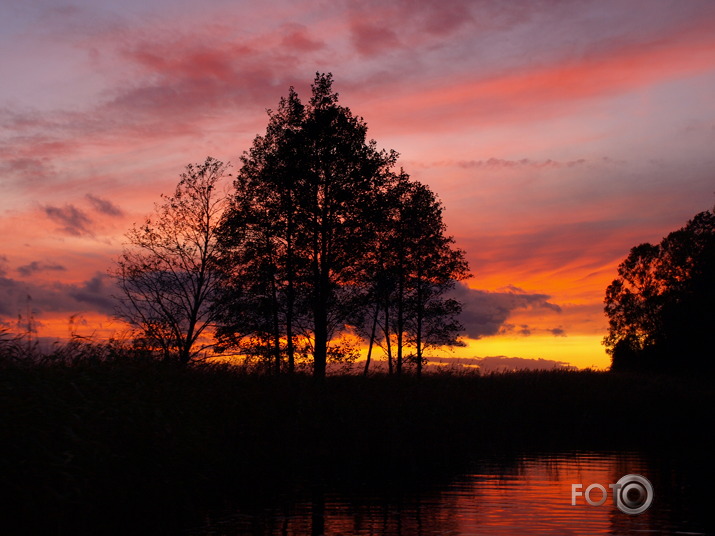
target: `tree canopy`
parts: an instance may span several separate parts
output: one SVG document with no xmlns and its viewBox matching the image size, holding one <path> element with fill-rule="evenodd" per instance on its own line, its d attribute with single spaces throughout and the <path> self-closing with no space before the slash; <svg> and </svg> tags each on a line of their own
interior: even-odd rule
<svg viewBox="0 0 715 536">
<path fill-rule="evenodd" d="M 325 375 L 327 361 L 356 355 L 352 339 L 370 332 L 370 348 L 375 341 L 378 316 L 382 319 L 383 342 L 392 366 L 392 344 L 396 345 L 396 372 L 400 372 L 404 346 L 411 343 L 419 371 L 424 347 L 430 344 L 453 344 L 461 327 L 455 318 L 461 309 L 455 301 L 439 298 L 457 279 L 465 277 L 468 269 L 461 251 L 453 247 L 453 240 L 445 235 L 441 204 L 427 187 L 409 179 L 406 173 L 394 171 L 398 153 L 378 149 L 375 140 L 367 140 L 367 124 L 338 102 L 338 94 L 332 91 L 332 75 L 317 74 L 309 103 L 303 104 L 293 88 L 270 115 L 265 135 L 257 136 L 250 150 L 243 154 L 235 182 L 236 191 L 221 230 L 230 284 L 224 296 L 224 313 L 217 335 L 223 345 L 271 359 L 277 372 L 284 366 L 293 371 L 297 358 L 305 357 L 312 361 L 315 376 Z"/>
<path fill-rule="evenodd" d="M 698 214 L 682 228 L 671 233 L 656 245 L 645 243 L 633 248 L 628 257 L 618 266 L 618 276 L 607 289 L 605 299 L 605 311 L 609 321 L 609 332 L 603 341 L 612 357 L 612 370 L 699 371 L 714 371 L 715 364 L 711 358 L 711 334 L 715 321 L 715 216 L 711 210 Z"/>
</svg>

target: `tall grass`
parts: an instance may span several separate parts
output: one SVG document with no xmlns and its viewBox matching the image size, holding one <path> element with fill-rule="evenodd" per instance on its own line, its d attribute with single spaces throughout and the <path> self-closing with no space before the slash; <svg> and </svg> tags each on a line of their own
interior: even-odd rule
<svg viewBox="0 0 715 536">
<path fill-rule="evenodd" d="M 442 477 L 464 469 L 477 455 L 533 450 L 598 449 L 675 449 L 713 446 L 713 390 L 706 380 L 650 376 L 646 377 L 587 371 L 522 372 L 487 376 L 438 374 L 424 377 L 336 376 L 317 383 L 309 376 L 279 377 L 246 373 L 226 365 L 179 366 L 115 352 L 93 354 L 85 346 L 76 351 L 41 360 L 0 359 L 0 470 L 4 523 L 35 530 L 38 524 L 59 534 L 92 531 L 100 520 L 118 528 L 139 519 L 146 527 L 169 527 L 225 496 L 273 494 L 278 490 L 309 487 L 316 484 L 333 486 L 380 485 Z"/>
</svg>

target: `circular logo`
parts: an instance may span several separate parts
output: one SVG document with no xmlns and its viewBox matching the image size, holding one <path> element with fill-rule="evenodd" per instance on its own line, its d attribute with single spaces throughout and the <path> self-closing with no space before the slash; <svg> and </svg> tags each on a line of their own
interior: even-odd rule
<svg viewBox="0 0 715 536">
<path fill-rule="evenodd" d="M 650 482 L 644 477 L 640 475 L 630 474 L 622 477 L 617 483 L 614 489 L 614 497 L 617 507 L 624 513 L 633 515 L 642 513 L 650 507 L 653 499 L 653 488 Z"/>
</svg>

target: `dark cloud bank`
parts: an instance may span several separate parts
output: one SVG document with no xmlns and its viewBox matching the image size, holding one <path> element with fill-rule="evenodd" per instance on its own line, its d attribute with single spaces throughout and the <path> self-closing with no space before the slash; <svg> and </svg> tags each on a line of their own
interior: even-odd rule
<svg viewBox="0 0 715 536">
<path fill-rule="evenodd" d="M 42 284 L 20 281 L 6 277 L 0 277 L 0 315 L 8 317 L 15 317 L 20 313 L 24 314 L 29 306 L 34 314 L 63 312 L 70 314 L 82 312 L 94 311 L 110 315 L 114 313 L 114 300 L 111 295 L 116 293 L 113 282 L 108 275 L 99 273 L 90 279 L 78 284 L 65 284 L 57 282 L 48 284 Z M 20 267 L 18 271 L 25 269 L 32 273 L 32 265 L 43 266 L 38 262 L 33 262 L 26 266 Z"/>
<path fill-rule="evenodd" d="M 556 312 L 562 312 L 558 305 L 549 302 L 550 296 L 542 294 L 530 294 L 516 287 L 509 287 L 505 290 L 500 292 L 490 292 L 482 290 L 472 289 L 462 284 L 458 284 L 452 292 L 452 296 L 463 304 L 463 309 L 460 319 L 465 328 L 465 335 L 470 338 L 477 339 L 487 336 L 514 331 L 522 335 L 527 336 L 531 334 L 531 328 L 526 325 L 515 326 L 506 322 L 513 311 L 521 309 L 544 309 Z M 555 336 L 565 336 L 564 330 L 559 327 L 548 330 Z"/>
</svg>

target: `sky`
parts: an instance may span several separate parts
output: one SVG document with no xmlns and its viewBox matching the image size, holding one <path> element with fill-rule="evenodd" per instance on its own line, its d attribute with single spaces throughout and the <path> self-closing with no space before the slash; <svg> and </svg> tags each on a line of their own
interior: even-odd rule
<svg viewBox="0 0 715 536">
<path fill-rule="evenodd" d="M 236 164 L 255 136 L 265 131 L 267 114 L 292 85 L 306 101 L 316 72 L 332 72 L 341 103 L 363 118 L 379 147 L 400 152 L 399 166 L 440 195 L 449 232 L 466 254 L 473 276 L 455 291 L 464 303 L 465 347 L 438 354 L 448 359 L 473 357 L 587 367 L 607 368 L 609 361 L 601 342 L 608 326 L 602 305 L 605 289 L 632 246 L 657 241 L 715 203 L 715 1 L 607 0 L 512 2 L 461 0 L 333 2 L 315 0 L 268 2 L 162 0 L 0 1 L 0 300 L 0 319 L 6 330 L 24 330 L 31 315 L 40 337 L 113 336 L 125 329 L 112 315 L 112 282 L 107 273 L 122 249 L 126 231 L 151 213 L 161 194 L 171 194 L 185 165 L 213 157 Z"/>
</svg>

